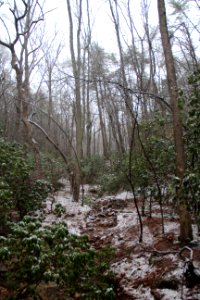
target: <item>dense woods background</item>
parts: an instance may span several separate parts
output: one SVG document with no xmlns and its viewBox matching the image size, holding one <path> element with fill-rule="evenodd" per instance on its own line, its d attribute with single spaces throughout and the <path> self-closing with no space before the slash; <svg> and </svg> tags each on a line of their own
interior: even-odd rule
<svg viewBox="0 0 200 300">
<path fill-rule="evenodd" d="M 74 201 L 80 201 L 80 186 L 84 183 L 95 183 L 100 185 L 99 193 L 114 193 L 119 190 L 127 189 L 133 192 L 140 223 L 140 242 L 143 234 L 142 219 L 143 212 L 139 210 L 136 195 L 141 194 L 144 200 L 151 194 L 158 201 L 162 212 L 162 204 L 171 201 L 180 214 L 180 239 L 183 243 L 192 239 L 191 217 L 199 224 L 200 124 L 200 57 L 199 46 L 200 28 L 199 24 L 200 6 L 198 1 L 157 0 L 158 25 L 151 21 L 153 17 L 150 11 L 150 1 L 144 0 L 138 1 L 141 9 L 141 20 L 139 27 L 134 18 L 134 1 L 118 1 L 108 0 L 105 4 L 109 10 L 111 22 L 116 36 L 116 52 L 108 53 L 93 35 L 93 17 L 89 0 L 66 1 L 67 46 L 60 40 L 58 32 L 51 36 L 46 33 L 46 16 L 50 17 L 51 11 L 47 12 L 44 0 L 22 0 L 18 1 L 0 1 L 0 20 L 1 24 L 0 47 L 0 124 L 1 148 L 0 152 L 1 172 L 1 194 L 2 232 L 6 232 L 6 218 L 10 218 L 11 209 L 18 210 L 21 220 L 32 208 L 33 201 L 28 202 L 24 201 L 24 192 L 31 199 L 35 199 L 35 210 L 38 206 L 39 197 L 29 190 L 23 190 L 23 198 L 13 182 L 30 186 L 37 191 L 36 183 L 39 179 L 39 188 L 43 193 L 41 198 L 45 198 L 49 190 L 48 186 L 43 187 L 44 179 L 49 180 L 55 190 L 58 177 L 67 176 L 71 182 Z"/>
<path fill-rule="evenodd" d="M 18 298 L 27 296 L 31 293 L 30 286 L 37 285 L 42 281 L 55 281 L 62 286 L 68 283 L 68 295 L 80 295 L 75 292 L 81 287 L 92 298 L 96 292 L 101 294 L 98 299 L 114 299 L 113 279 L 112 274 L 108 273 L 108 261 L 113 249 L 96 251 L 91 250 L 87 239 L 71 237 L 65 225 L 54 225 L 41 231 L 42 224 L 27 217 L 42 207 L 43 199 L 60 188 L 59 178 L 66 176 L 69 180 L 74 201 L 85 203 L 87 199 L 84 195 L 83 183 L 98 185 L 98 194 L 111 193 L 129 189 L 133 194 L 133 199 L 138 216 L 140 228 L 138 240 L 143 242 L 143 218 L 145 214 L 146 201 L 150 199 L 149 217 L 151 218 L 151 198 L 159 204 L 162 222 L 162 234 L 165 231 L 163 205 L 170 204 L 179 215 L 180 231 L 179 242 L 186 243 L 193 239 L 192 222 L 199 226 L 200 164 L 200 50 L 199 46 L 200 32 L 200 6 L 198 0 L 157 0 L 156 11 L 152 11 L 151 1 L 147 0 L 136 1 L 126 0 L 96 1 L 108 12 L 110 20 L 106 26 L 112 26 L 116 46 L 115 51 L 110 52 L 106 45 L 99 44 L 98 37 L 93 34 L 95 26 L 94 3 L 88 0 L 65 0 L 66 17 L 63 28 L 53 27 L 56 23 L 54 11 L 48 8 L 48 0 L 21 0 L 7 1 L 1 0 L 0 5 L 0 21 L 1 25 L 0 42 L 0 230 L 1 238 L 0 257 L 5 261 L 4 270 L 0 264 L 0 272 L 7 272 L 11 275 L 5 278 L 14 283 Z M 21 267 L 20 252 L 26 253 L 27 261 Z M 29 278 L 30 272 L 33 279 L 19 290 L 18 286 Z M 68 245 L 73 259 L 67 261 L 66 250 Z M 79 273 L 82 285 L 73 285 Z M 88 277 L 97 284 L 93 286 L 87 286 Z M 41 255 L 40 265 L 31 258 Z M 66 267 L 70 265 L 72 277 L 68 277 Z M 62 214 L 62 207 L 57 207 L 57 213 Z M 21 268 L 21 273 L 16 275 L 14 270 Z M 66 32 L 67 42 L 60 32 Z M 58 273 L 54 272 L 57 268 L 65 271 Z M 13 220 L 16 224 L 11 226 L 9 222 Z M 52 24 L 48 23 L 52 14 Z M 64 248 L 57 248 L 58 244 Z M 75 255 L 72 249 L 76 249 Z"/>
<path fill-rule="evenodd" d="M 117 46 L 116 53 L 107 53 L 103 47 L 99 46 L 92 34 L 91 13 L 89 1 L 65 2 L 69 29 L 68 51 L 62 41 L 58 41 L 56 34 L 51 38 L 45 38 L 45 20 L 46 14 L 43 2 L 31 0 L 12 3 L 1 1 L 1 21 L 2 31 L 0 43 L 1 59 L 1 75 L 0 114 L 1 134 L 4 139 L 26 145 L 27 151 L 31 151 L 35 160 L 34 175 L 37 179 L 45 177 L 41 161 L 41 153 L 45 153 L 53 157 L 61 156 L 66 164 L 65 168 L 73 183 L 73 195 L 76 202 L 79 197 L 79 188 L 84 179 L 84 173 L 90 172 L 103 158 L 106 162 L 107 171 L 103 178 L 105 185 L 114 184 L 113 188 L 127 186 L 133 190 L 155 185 L 161 201 L 161 186 L 168 186 L 175 178 L 177 187 L 176 196 L 187 207 L 188 197 L 197 202 L 196 191 L 182 191 L 190 185 L 194 185 L 198 176 L 199 144 L 198 130 L 199 122 L 199 48 L 198 44 L 199 34 L 199 1 L 158 1 L 159 25 L 151 25 L 152 16 L 149 12 L 150 2 L 141 0 L 141 24 L 138 28 L 133 17 L 134 5 L 129 1 L 107 1 L 112 22 L 108 25 L 115 28 Z M 170 11 L 166 19 L 165 4 Z M 90 174 L 90 180 L 94 181 L 96 174 Z M 126 33 L 120 29 L 126 25 Z M 68 52 L 69 57 L 63 55 Z"/>
</svg>

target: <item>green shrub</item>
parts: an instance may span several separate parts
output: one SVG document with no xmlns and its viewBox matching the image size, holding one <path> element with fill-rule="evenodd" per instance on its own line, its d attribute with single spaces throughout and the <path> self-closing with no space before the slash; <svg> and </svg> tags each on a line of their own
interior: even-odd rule
<svg viewBox="0 0 200 300">
<path fill-rule="evenodd" d="M 130 164 L 129 159 L 130 159 L 129 154 L 119 155 L 115 154 L 112 159 L 112 164 L 107 168 L 106 172 L 97 179 L 97 183 L 99 184 L 100 188 L 100 194 L 107 193 L 114 194 L 121 190 L 131 190 L 130 182 L 133 182 L 135 187 L 140 187 L 147 186 L 148 184 L 147 168 L 145 160 L 142 155 L 133 155 L 131 162 Z"/>
<path fill-rule="evenodd" d="M 39 180 L 33 181 L 31 176 L 33 169 L 33 161 L 27 157 L 25 150 L 20 146 L 16 144 L 7 143 L 0 139 L 0 232 L 3 233 L 6 227 L 6 223 L 9 219 L 11 211 L 18 212 L 20 219 L 28 213 L 37 209 L 41 207 L 42 202 L 47 196 L 51 189 L 50 185 L 47 181 L 43 180 Z"/>
<path fill-rule="evenodd" d="M 58 203 L 55 205 L 54 212 L 58 217 L 61 217 L 62 214 L 65 213 L 65 209 L 63 205 L 59 203 Z"/>
<path fill-rule="evenodd" d="M 56 283 L 58 288 L 64 291 L 66 295 L 66 300 L 69 296 L 73 296 L 78 293 L 81 299 L 115 299 L 115 295 L 113 283 L 114 276 L 109 269 L 109 262 L 113 254 L 113 249 L 109 248 L 103 248 L 96 250 L 89 244 L 87 236 L 78 236 L 69 234 L 66 224 L 62 223 L 41 228 L 41 223 L 29 217 L 25 217 L 22 221 L 17 224 L 12 225 L 10 233 L 7 238 L 1 236 L 0 243 L 0 260 L 6 270 L 4 277 L 4 284 L 9 290 L 14 291 L 15 295 L 14 299 L 25 299 L 32 294 L 37 294 L 36 288 L 38 284 L 52 282 Z"/>
<path fill-rule="evenodd" d="M 98 181 L 97 181 L 100 187 L 99 194 L 101 195 L 105 193 L 114 194 L 118 192 L 123 185 L 122 184 L 122 176 L 119 176 L 119 174 L 109 173 L 111 174 L 105 174 L 98 178 Z"/>
<path fill-rule="evenodd" d="M 186 156 L 186 169 L 185 176 L 182 183 L 183 193 L 189 209 L 194 211 L 196 219 L 199 223 L 200 215 L 200 167 L 199 169 L 200 161 L 200 104 L 200 68 L 193 73 L 188 79 L 189 88 L 189 92 L 184 95 L 184 93 L 182 90 L 180 95 L 183 102 L 185 106 L 185 110 L 183 111 L 184 117 L 183 119 L 185 123 L 184 129 L 184 133 Z M 176 182 L 180 184 L 180 181 Z"/>
<path fill-rule="evenodd" d="M 60 181 L 60 179 L 64 176 L 66 176 L 66 166 L 60 158 L 57 158 L 49 154 L 46 153 L 42 155 L 42 166 L 45 173 L 45 176 L 52 186 L 54 191 L 61 190 L 59 189 L 63 188 L 63 184 Z"/>
<path fill-rule="evenodd" d="M 105 162 L 104 158 L 97 155 L 95 155 L 90 158 L 86 158 L 81 161 L 81 166 L 82 176 L 85 184 L 86 183 L 90 184 L 92 183 L 96 183 L 97 178 L 105 171 L 105 166 L 106 162 Z"/>
</svg>

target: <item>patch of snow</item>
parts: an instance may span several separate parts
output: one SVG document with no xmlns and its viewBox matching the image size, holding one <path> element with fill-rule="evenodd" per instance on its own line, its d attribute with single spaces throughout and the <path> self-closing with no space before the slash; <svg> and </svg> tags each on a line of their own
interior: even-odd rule
<svg viewBox="0 0 200 300">
<path fill-rule="evenodd" d="M 68 225 L 68 229 L 70 233 L 80 235 L 80 228 L 85 227 L 85 222 L 86 214 L 92 209 L 87 205 L 83 205 L 83 207 L 80 203 L 74 202 L 72 201 L 72 197 L 68 197 L 66 193 L 62 191 L 63 192 L 58 192 L 54 197 L 54 202 L 52 207 L 54 211 L 54 209 L 56 204 L 61 204 L 65 209 L 65 213 L 60 217 L 56 216 L 53 212 L 46 215 L 46 216 L 43 222 L 43 225 L 48 225 L 54 222 L 58 223 L 59 222 L 63 221 L 64 222 Z M 47 210 L 49 210 L 50 212 L 51 206 L 52 201 L 47 201 Z"/>
<path fill-rule="evenodd" d="M 175 221 L 173 221 L 169 222 L 164 220 L 164 223 L 165 233 L 173 232 L 177 234 L 179 234 L 179 223 Z"/>
<path fill-rule="evenodd" d="M 82 213 L 87 213 L 91 208 L 87 205 L 83 205 L 83 206 L 78 202 L 74 202 L 73 203 L 72 198 L 67 198 L 63 196 L 58 195 L 56 198 L 56 203 L 58 203 L 62 204 L 66 211 L 66 213 L 72 213 L 77 214 L 81 212 Z"/>
<path fill-rule="evenodd" d="M 151 292 L 151 289 L 146 287 L 144 288 L 142 285 L 136 289 L 132 288 L 127 288 L 123 289 L 125 290 L 127 295 L 131 297 L 133 298 L 131 299 L 144 300 L 154 300 L 156 299 L 152 296 Z"/>
<path fill-rule="evenodd" d="M 116 195 L 115 194 L 115 199 L 118 199 L 116 200 L 120 199 L 125 200 L 129 199 L 133 199 L 133 195 L 132 192 L 122 192 L 120 193 Z"/>
<path fill-rule="evenodd" d="M 181 294 L 179 290 L 178 291 L 167 289 L 161 289 L 163 290 L 159 290 L 159 294 L 160 294 L 162 300 L 177 300 L 184 299 L 181 296 Z"/>
<path fill-rule="evenodd" d="M 153 271 L 153 270 L 152 266 L 150 271 L 149 259 L 150 255 L 151 254 L 146 254 L 144 255 L 139 257 L 136 255 L 131 255 L 131 257 L 129 258 L 125 258 L 118 262 L 113 264 L 112 266 L 112 270 L 117 273 L 121 273 L 126 275 L 124 276 L 129 279 L 134 276 L 134 278 L 143 278 L 147 275 L 146 274 Z"/>
<path fill-rule="evenodd" d="M 143 226 L 143 243 L 146 245 L 152 245 L 154 240 L 153 237 L 153 236 L 150 231 L 148 227 L 147 226 Z"/>
<path fill-rule="evenodd" d="M 185 279 L 183 277 L 183 272 L 184 262 L 177 259 L 177 256 L 170 254 L 165 257 L 167 257 L 172 258 L 170 259 L 174 262 L 176 262 L 176 268 L 173 270 L 169 272 L 165 275 L 165 279 L 169 279 L 170 280 L 171 278 L 175 278 L 180 280 L 180 282 Z"/>
<path fill-rule="evenodd" d="M 197 225 L 193 224 L 192 226 L 193 236 L 194 241 L 195 240 L 199 240 L 198 227 Z"/>
<path fill-rule="evenodd" d="M 115 196 L 106 196 L 95 201 L 96 205 L 100 201 L 99 209 L 93 210 L 87 205 L 82 206 L 81 203 L 73 202 L 70 193 L 69 182 L 62 179 L 62 181 L 65 185 L 64 189 L 54 195 L 55 200 L 52 205 L 51 199 L 47 199 L 46 203 L 48 212 L 43 223 L 45 225 L 55 222 L 66 222 L 70 233 L 79 235 L 86 230 L 89 236 L 93 236 L 94 240 L 100 241 L 99 245 L 106 243 L 111 244 L 120 250 L 124 258 L 118 258 L 117 262 L 113 263 L 111 267 L 114 272 L 120 279 L 120 285 L 125 294 L 131 299 L 144 300 L 154 300 L 153 291 L 147 286 L 143 286 L 143 282 L 152 276 L 158 271 L 157 266 L 150 263 L 150 258 L 152 254 L 146 249 L 151 249 L 151 246 L 162 236 L 155 235 L 147 222 L 143 224 L 143 243 L 138 244 L 139 230 L 139 219 L 132 201 L 125 201 L 133 198 L 133 194 L 129 192 L 124 192 L 120 193 Z M 183 279 L 183 267 L 184 263 L 177 255 L 169 254 L 165 257 L 170 258 L 173 263 L 171 269 L 169 268 L 163 276 L 166 279 L 176 278 L 181 283 Z M 193 299 L 188 296 L 189 290 L 184 286 L 178 290 L 162 289 L 155 289 L 162 300 L 168 300 Z M 177 219 L 172 220 L 170 213 L 170 208 L 164 207 L 164 214 L 166 217 L 164 221 L 165 227 L 165 233 L 173 233 L 178 236 L 179 232 L 179 224 Z M 50 213 L 51 207 L 54 209 L 57 203 L 62 204 L 65 209 L 65 213 L 61 217 L 57 217 L 54 213 Z M 156 219 L 160 218 L 160 206 L 155 202 L 152 203 L 153 219 L 158 223 Z M 115 208 L 108 206 L 109 200 L 122 200 L 122 206 Z M 103 226 L 107 218 L 111 218 L 113 213 L 117 220 L 115 225 Z M 193 226 L 194 239 L 199 239 L 198 235 L 197 226 Z M 90 190 L 90 185 L 84 185 L 85 195 Z M 135 253 L 125 252 L 131 248 L 135 249 Z M 86 228 L 86 223 L 92 224 Z M 199 293 L 195 299 L 200 299 Z M 123 207 L 123 200 L 127 205 Z M 89 215 L 90 210 L 95 213 Z"/>
<path fill-rule="evenodd" d="M 116 225 L 122 229 L 129 228 L 130 228 L 130 227 L 138 224 L 138 216 L 136 212 L 131 212 L 133 213 L 119 213 L 117 216 L 117 224 L 119 225 Z"/>
<path fill-rule="evenodd" d="M 60 183 L 66 186 L 69 186 L 69 181 L 65 178 L 63 177 L 59 179 L 58 182 L 59 183 Z"/>
</svg>

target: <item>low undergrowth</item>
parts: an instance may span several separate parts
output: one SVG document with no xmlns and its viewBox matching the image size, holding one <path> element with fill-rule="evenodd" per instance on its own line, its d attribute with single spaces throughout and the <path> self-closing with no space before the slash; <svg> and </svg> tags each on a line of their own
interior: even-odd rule
<svg viewBox="0 0 200 300">
<path fill-rule="evenodd" d="M 11 226 L 11 231 L 7 237 L 0 237 L 0 260 L 2 264 L 4 272 L 0 273 L 0 281 L 4 282 L 4 287 L 13 294 L 10 299 L 27 299 L 31 296 L 34 299 L 39 299 L 37 288 L 42 283 L 48 284 L 53 282 L 59 290 L 63 291 L 67 300 L 70 297 L 82 299 L 115 299 L 114 277 L 113 273 L 109 270 L 109 262 L 114 253 L 112 248 L 104 247 L 98 250 L 93 249 L 88 240 L 87 236 L 79 236 L 69 234 L 66 223 L 53 224 L 43 228 L 40 222 L 30 217 L 25 217 L 22 221 Z"/>
</svg>

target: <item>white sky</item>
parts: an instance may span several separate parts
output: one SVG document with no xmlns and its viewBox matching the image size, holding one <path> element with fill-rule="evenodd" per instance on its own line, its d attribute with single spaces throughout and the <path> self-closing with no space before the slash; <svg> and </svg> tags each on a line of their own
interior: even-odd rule
<svg viewBox="0 0 200 300">
<path fill-rule="evenodd" d="M 92 42 L 98 42 L 99 46 L 103 47 L 106 52 L 113 52 L 118 53 L 118 50 L 114 25 L 111 19 L 111 12 L 110 12 L 108 0 L 89 0 L 89 4 L 92 5 L 91 18 L 91 23 L 94 23 L 92 34 Z M 65 46 L 63 50 L 63 53 L 66 58 L 69 58 L 70 54 L 69 47 L 69 26 L 66 0 L 45 0 L 44 12 L 49 12 L 45 14 L 46 24 L 46 39 L 50 43 L 53 37 L 56 29 L 58 33 L 57 39 L 54 45 L 55 50 L 61 40 Z M 140 0 L 130 0 L 133 18 L 135 25 L 140 32 L 142 31 L 142 19 L 140 3 L 143 2 Z M 151 3 L 149 14 L 150 19 L 149 21 L 150 25 L 155 27 L 158 23 L 157 1 L 155 0 L 146 1 Z M 122 29 L 122 37 L 127 41 L 130 37 L 129 31 L 126 26 L 125 22 L 120 14 L 120 26 Z M 191 12 L 192 14 L 187 11 L 190 19 L 196 23 L 196 19 L 200 17 L 200 10 L 196 10 Z M 199 35 L 196 31 L 195 36 L 195 40 L 198 42 L 197 45 L 199 48 Z M 4 27 L 0 32 L 0 38 L 4 33 L 5 37 L 7 34 Z M 122 5 L 127 0 L 118 0 L 118 4 Z M 168 10 L 168 16 L 171 22 L 174 17 L 170 15 Z M 7 17 L 6 13 L 5 11 L 5 15 L 2 15 L 3 12 L 1 7 L 1 17 Z M 9 12 L 8 7 L 9 6 L 5 6 L 5 9 Z M 75 0 L 70 2 L 75 4 Z M 41 26 L 41 32 L 43 27 L 43 23 Z M 87 2 L 83 0 L 83 4 Z M 167 4 L 169 0 L 166 0 L 166 4 Z M 8 2 L 13 2 L 9 0 Z"/>
<path fill-rule="evenodd" d="M 100 44 L 105 45 L 108 51 L 113 51 L 114 47 L 115 40 L 114 29 L 107 23 L 110 23 L 110 20 L 106 11 L 105 10 L 105 5 L 101 5 L 102 0 L 92 0 L 97 4 L 94 5 L 95 11 L 94 9 L 95 21 L 95 26 L 93 34 L 93 40 L 98 41 Z M 66 0 L 62 0 L 48 1 L 45 6 L 47 10 L 51 10 L 51 9 L 55 8 L 55 10 L 46 15 L 47 24 L 47 28 L 50 32 L 54 32 L 55 25 L 59 31 L 59 35 L 68 42 L 69 36 L 69 27 Z"/>
<path fill-rule="evenodd" d="M 92 35 L 92 40 L 96 42 L 101 46 L 108 52 L 113 52 L 117 51 L 117 45 L 115 33 L 114 26 L 111 20 L 111 14 L 109 9 L 109 5 L 108 1 L 102 0 L 90 0 L 92 4 L 91 24 L 94 20 L 94 25 Z M 68 29 L 69 25 L 68 23 L 67 8 L 66 0 L 46 0 L 45 10 L 50 10 L 55 8 L 55 10 L 46 15 L 47 23 L 47 27 L 50 31 L 54 31 L 55 25 L 59 31 L 62 38 L 68 42 L 69 36 L 68 38 L 69 33 Z M 140 0 L 132 0 L 133 5 L 134 21 L 137 25 L 138 28 L 141 28 L 141 23 L 142 21 L 140 11 Z M 151 15 L 153 15 L 153 21 L 154 25 L 157 24 L 157 17 L 156 0 L 151 0 Z M 126 40 L 126 31 L 124 28 L 124 37 Z"/>
<path fill-rule="evenodd" d="M 92 41 L 98 42 L 107 52 L 117 52 L 117 45 L 115 32 L 113 22 L 112 24 L 108 0 L 89 0 L 89 4 L 92 6 L 91 17 L 91 23 L 95 22 L 94 23 L 92 38 Z M 64 42 L 68 45 L 69 35 L 69 27 L 66 0 L 46 0 L 45 3 L 44 11 L 51 11 L 45 15 L 46 21 L 48 34 L 47 35 L 49 38 L 53 36 L 56 28 L 58 32 L 58 42 L 60 38 L 60 40 Z M 142 20 L 140 3 L 143 2 L 140 0 L 130 0 L 131 8 L 134 22 L 137 28 L 137 30 L 141 30 L 142 26 Z M 158 24 L 157 1 L 155 0 L 146 1 L 151 3 L 149 17 L 150 15 L 150 24 L 154 26 Z M 122 29 L 122 34 L 123 38 L 127 40 L 129 36 L 127 28 L 126 29 L 125 24 L 120 15 L 120 25 Z M 196 10 L 191 13 L 187 12 L 191 16 L 189 16 L 192 21 L 196 18 L 200 16 L 200 11 Z M 6 8 L 9 13 L 8 6 L 1 7 L 1 17 L 6 18 Z M 6 35 L 5 28 L 1 28 L 0 36 L 5 33 Z M 122 7 L 125 0 L 119 0 L 118 2 Z M 170 20 L 174 18 L 168 13 L 168 16 L 170 16 Z M 71 1 L 71 3 L 75 3 L 75 0 Z M 83 0 L 83 4 L 87 1 Z M 166 4 L 167 4 L 169 0 L 166 0 Z M 3 15 L 5 7 L 5 15 Z M 18 0 L 17 3 L 22 3 Z M 13 2 L 9 0 L 8 2 Z"/>
<path fill-rule="evenodd" d="M 112 24 L 108 0 L 89 0 L 89 4 L 92 6 L 91 21 L 94 21 L 94 25 L 92 37 L 92 41 L 98 42 L 98 44 L 104 48 L 108 52 L 118 52 L 115 32 L 113 22 Z M 46 15 L 47 21 L 47 26 L 50 31 L 53 32 L 56 25 L 62 40 L 63 40 L 68 44 L 69 36 L 69 27 L 67 11 L 67 7 L 66 0 L 46 0 L 45 8 L 48 10 L 55 8 L 55 10 Z M 133 17 L 134 22 L 137 28 L 137 30 L 141 31 L 142 25 L 141 8 L 140 6 L 141 0 L 131 0 L 131 6 Z M 157 1 L 155 0 L 149 0 L 150 4 L 150 9 L 149 13 L 150 21 L 151 26 L 155 26 L 158 24 Z M 199 19 L 200 11 L 196 8 L 197 9 L 190 11 L 192 12 L 187 11 L 188 16 L 192 20 Z M 120 17 L 121 24 L 122 30 L 122 34 L 123 38 L 127 40 L 129 35 L 126 27 L 125 29 L 125 23 Z M 171 15 L 172 10 L 168 10 L 167 14 L 172 22 L 176 18 Z M 118 2 L 121 6 L 125 1 L 124 0 L 119 0 Z M 167 9 L 169 9 L 168 0 L 166 0 Z M 195 39 L 199 40 L 199 36 L 195 36 Z M 83 0 L 83 4 L 85 1 Z"/>
</svg>

